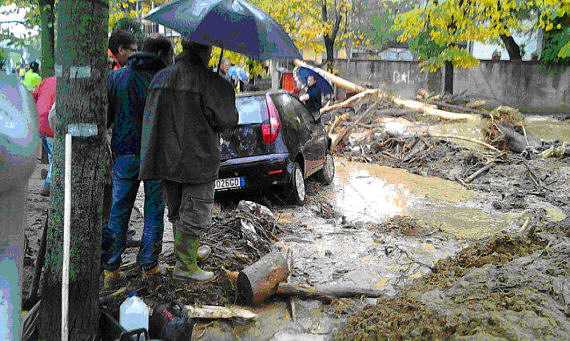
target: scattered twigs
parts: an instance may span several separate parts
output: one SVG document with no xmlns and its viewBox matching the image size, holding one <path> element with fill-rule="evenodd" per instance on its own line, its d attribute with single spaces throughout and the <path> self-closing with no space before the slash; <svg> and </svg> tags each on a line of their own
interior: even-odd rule
<svg viewBox="0 0 570 341">
<path fill-rule="evenodd" d="M 521 159 L 522 162 L 527 169 L 529 173 L 529 176 L 534 183 L 538 190 L 542 192 L 545 188 L 540 179 L 532 170 L 528 164 L 527 160 Z"/>
<path fill-rule="evenodd" d="M 477 171 L 467 178 L 465 179 L 465 183 L 469 184 L 470 183 L 483 173 L 493 167 L 496 164 L 493 162 L 489 162 L 483 167 Z"/>
</svg>

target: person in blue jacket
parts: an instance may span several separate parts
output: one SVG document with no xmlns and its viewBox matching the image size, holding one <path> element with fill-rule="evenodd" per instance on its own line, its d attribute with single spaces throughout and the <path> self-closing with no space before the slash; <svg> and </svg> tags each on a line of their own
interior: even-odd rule
<svg viewBox="0 0 570 341">
<path fill-rule="evenodd" d="M 122 275 L 120 271 L 121 257 L 126 247 L 128 226 L 132 209 L 140 185 L 139 174 L 142 119 L 149 86 L 154 76 L 157 72 L 173 63 L 173 48 L 171 42 L 163 36 L 157 34 L 144 39 L 141 52 L 134 53 L 129 57 L 127 66 L 113 71 L 109 74 L 108 85 L 108 96 L 109 100 L 107 125 L 114 125 L 111 145 L 116 157 L 113 169 L 113 201 L 108 224 L 103 234 L 103 246 L 102 265 L 104 269 L 104 285 L 106 289 L 111 288 Z M 144 279 L 159 274 L 158 258 L 161 251 L 164 225 L 163 219 L 165 206 L 163 199 L 163 192 L 160 181 L 144 181 L 145 200 L 144 213 L 144 229 L 137 261 Z"/>
</svg>

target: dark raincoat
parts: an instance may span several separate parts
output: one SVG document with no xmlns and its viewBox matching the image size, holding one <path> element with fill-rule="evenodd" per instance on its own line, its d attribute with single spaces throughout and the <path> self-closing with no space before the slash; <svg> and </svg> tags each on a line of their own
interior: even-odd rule
<svg viewBox="0 0 570 341">
<path fill-rule="evenodd" d="M 198 56 L 184 52 L 172 66 L 159 72 L 154 78 L 150 87 L 143 119 L 140 178 L 144 180 L 164 179 L 181 183 L 198 184 L 208 183 L 218 178 L 220 151 L 219 133 L 225 129 L 237 126 L 238 118 L 235 102 L 235 93 L 231 85 L 224 79 L 207 68 Z"/>
</svg>

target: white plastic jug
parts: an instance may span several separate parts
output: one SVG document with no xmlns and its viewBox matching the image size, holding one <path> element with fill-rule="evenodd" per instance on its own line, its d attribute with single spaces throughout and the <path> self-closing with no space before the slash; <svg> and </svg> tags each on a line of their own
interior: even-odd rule
<svg viewBox="0 0 570 341">
<path fill-rule="evenodd" d="M 142 299 L 136 296 L 136 293 L 131 293 L 127 299 L 121 304 L 120 309 L 120 324 L 126 331 L 130 331 L 141 328 L 145 328 L 148 332 L 149 324 L 149 309 Z"/>
</svg>

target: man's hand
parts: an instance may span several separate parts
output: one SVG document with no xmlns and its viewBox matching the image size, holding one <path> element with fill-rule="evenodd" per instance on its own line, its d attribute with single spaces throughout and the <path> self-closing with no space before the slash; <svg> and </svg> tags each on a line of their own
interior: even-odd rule
<svg viewBox="0 0 570 341">
<path fill-rule="evenodd" d="M 301 98 L 298 98 L 302 101 L 307 101 L 309 99 L 309 95 L 307 94 L 305 94 L 299 97 Z"/>
</svg>

